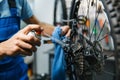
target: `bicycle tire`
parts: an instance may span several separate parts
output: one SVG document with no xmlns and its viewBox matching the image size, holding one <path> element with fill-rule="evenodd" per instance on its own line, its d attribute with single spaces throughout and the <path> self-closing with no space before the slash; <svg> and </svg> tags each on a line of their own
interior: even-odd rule
<svg viewBox="0 0 120 80">
<path fill-rule="evenodd" d="M 66 25 L 68 23 L 66 22 L 61 21 L 63 20 L 67 20 L 67 15 L 66 4 L 65 0 L 55 0 L 54 7 L 54 21 L 53 22 L 55 23 L 52 23 L 56 26 L 57 25 Z M 61 15 L 60 12 L 58 16 L 57 11 L 60 7 L 62 9 L 59 11 L 63 13 Z M 60 20 L 57 21 L 57 20 L 59 16 Z M 61 3 L 61 7 L 60 5 Z"/>
<path fill-rule="evenodd" d="M 116 74 L 110 78 L 107 79 L 110 80 L 119 80 L 120 78 L 119 79 L 120 71 L 119 66 L 116 65 L 119 65 L 120 61 L 119 63 L 119 52 L 120 48 L 119 50 L 120 44 L 119 43 L 120 39 L 119 41 L 120 33 L 120 25 L 119 21 L 120 23 L 119 18 L 119 13 L 118 15 L 119 11 L 119 5 L 118 7 L 119 2 L 120 1 L 116 0 L 118 2 L 117 5 L 114 1 L 110 0 L 101 0 L 103 5 L 105 9 L 105 11 L 104 11 L 107 15 L 108 19 L 110 23 L 111 32 L 110 33 L 112 37 L 115 49 L 114 48 L 114 53 L 115 55 L 114 56 L 115 60 L 110 61 L 112 60 L 107 60 L 107 63 L 110 64 L 111 64 L 112 61 L 113 68 L 113 72 Z M 72 5 L 70 13 L 70 19 L 73 19 L 77 17 L 78 15 L 78 14 L 74 12 L 76 3 L 77 0 L 72 0 L 74 1 L 70 4 Z M 104 77 L 107 75 L 103 75 L 101 76 L 97 76 L 97 80 L 101 79 L 104 80 L 108 80 Z M 73 23 L 70 23 L 70 27 L 71 25 Z M 108 6 L 112 6 L 112 10 L 111 7 Z M 111 76 L 106 76 L 109 77 Z M 116 29 L 117 27 L 117 31 Z"/>
<path fill-rule="evenodd" d="M 120 14 L 119 16 L 120 9 L 119 11 L 120 5 L 119 7 L 120 1 L 118 0 L 113 1 L 111 0 L 102 0 L 102 1 L 104 4 L 106 8 L 106 11 L 110 19 L 110 21 L 112 24 L 112 28 L 114 33 L 113 34 L 115 38 L 116 42 L 115 40 L 116 44 L 115 42 L 116 48 L 116 57 L 115 55 L 116 59 L 116 68 L 115 69 L 116 73 L 115 80 L 119 80 L 120 78 L 120 60 L 119 62 L 120 57 L 119 53 L 120 49 L 120 19 L 119 21 L 120 17 Z M 107 6 L 112 6 L 112 8 L 111 8 Z"/>
</svg>

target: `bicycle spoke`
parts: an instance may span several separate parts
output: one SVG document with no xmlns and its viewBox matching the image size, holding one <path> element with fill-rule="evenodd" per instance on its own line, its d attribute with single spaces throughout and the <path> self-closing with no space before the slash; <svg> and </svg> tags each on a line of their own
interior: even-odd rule
<svg viewBox="0 0 120 80">
<path fill-rule="evenodd" d="M 92 33 L 90 35 L 90 42 L 92 37 L 92 36 L 97 23 L 98 16 L 99 16 L 99 12 L 98 12 L 97 16 L 96 16 L 94 24 L 92 29 Z M 96 35 L 95 34 L 95 36 L 96 36 Z"/>
<path fill-rule="evenodd" d="M 105 26 L 106 21 L 105 19 L 103 26 L 100 31 L 98 35 L 97 40 L 98 40 L 101 34 L 101 33 L 103 30 Z"/>
<path fill-rule="evenodd" d="M 96 41 L 101 41 L 107 37 L 109 37 L 107 36 L 111 34 L 110 33 L 106 33 L 103 38 L 102 38 Z"/>
</svg>

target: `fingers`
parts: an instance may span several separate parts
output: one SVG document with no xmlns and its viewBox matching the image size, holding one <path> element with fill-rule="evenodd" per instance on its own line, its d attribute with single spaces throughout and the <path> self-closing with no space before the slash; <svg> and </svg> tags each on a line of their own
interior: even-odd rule
<svg viewBox="0 0 120 80">
<path fill-rule="evenodd" d="M 41 32 L 41 27 L 39 25 L 33 24 L 31 24 L 29 25 L 20 31 L 22 32 L 26 34 L 27 34 L 31 31 L 33 30 L 38 31 L 40 30 Z"/>
<path fill-rule="evenodd" d="M 20 53 L 21 51 L 20 55 L 21 54 L 24 56 L 31 56 L 33 53 L 33 51 L 26 49 L 24 49 L 20 48 Z"/>
<path fill-rule="evenodd" d="M 61 26 L 62 32 L 61 34 L 67 36 L 65 37 L 70 37 L 71 30 L 69 26 L 63 26 L 62 28 Z"/>
<path fill-rule="evenodd" d="M 23 41 L 31 44 L 34 45 L 40 46 L 40 39 L 39 39 L 34 36 L 21 34 L 19 37 L 19 39 Z"/>
<path fill-rule="evenodd" d="M 62 31 L 61 35 L 65 35 L 68 31 L 70 29 L 69 26 L 65 26 L 61 27 Z"/>
<path fill-rule="evenodd" d="M 71 29 L 69 29 L 65 36 L 68 37 L 70 37 Z"/>
<path fill-rule="evenodd" d="M 35 50 L 35 49 L 33 49 L 33 47 L 31 49 L 21 48 L 21 47 L 19 47 L 21 45 L 16 43 L 15 46 L 11 45 L 11 46 L 7 46 L 6 49 L 5 49 L 6 51 L 5 51 L 5 55 L 7 55 L 7 56 L 13 56 L 18 54 L 28 55 L 29 56 L 29 55 L 32 55 L 33 50 Z M 18 46 L 19 45 L 19 46 Z M 35 47 L 34 47 L 35 48 Z"/>
<path fill-rule="evenodd" d="M 33 51 L 26 49 L 20 48 L 19 46 L 19 50 L 16 50 L 19 52 L 15 52 L 19 54 L 20 54 L 24 56 L 31 56 L 33 52 Z"/>
<path fill-rule="evenodd" d="M 31 56 L 33 52 L 29 50 L 22 49 L 21 51 L 21 55 L 24 56 Z"/>
<path fill-rule="evenodd" d="M 32 45 L 28 43 L 26 43 L 22 41 L 18 40 L 16 43 L 16 45 L 23 49 L 29 50 L 35 52 L 36 50 L 36 49 L 35 45 Z"/>
</svg>

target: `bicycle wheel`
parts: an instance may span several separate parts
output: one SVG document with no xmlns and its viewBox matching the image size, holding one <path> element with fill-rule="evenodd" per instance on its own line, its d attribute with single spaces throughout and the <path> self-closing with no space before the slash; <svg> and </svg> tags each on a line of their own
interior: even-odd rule
<svg viewBox="0 0 120 80">
<path fill-rule="evenodd" d="M 67 20 L 67 15 L 66 4 L 65 0 L 55 0 L 54 7 L 54 23 L 55 27 L 57 25 L 64 25 L 68 23 L 64 22 L 63 21 L 63 20 Z"/>
<path fill-rule="evenodd" d="M 70 80 L 119 80 L 119 66 L 117 66 L 119 62 L 118 58 L 119 58 L 118 52 L 119 42 L 118 38 L 120 32 L 115 30 L 116 26 L 120 31 L 119 23 L 116 15 L 118 10 L 115 9 L 115 7 L 113 7 L 113 3 L 112 0 L 72 0 L 71 7 L 70 16 L 70 20 L 73 20 L 70 22 L 71 32 L 70 40 L 71 44 L 70 45 L 72 48 L 73 53 L 69 52 L 73 55 L 72 56 L 69 54 L 66 55 L 69 56 L 66 61 L 68 65 L 71 64 L 68 69 L 71 73 L 67 74 L 70 76 Z M 80 44 L 81 45 L 78 51 L 78 44 Z M 77 50 L 76 48 L 77 45 Z M 74 47 L 73 45 L 74 43 Z M 74 65 L 74 69 L 73 67 Z M 72 78 L 71 76 L 72 74 Z"/>
</svg>

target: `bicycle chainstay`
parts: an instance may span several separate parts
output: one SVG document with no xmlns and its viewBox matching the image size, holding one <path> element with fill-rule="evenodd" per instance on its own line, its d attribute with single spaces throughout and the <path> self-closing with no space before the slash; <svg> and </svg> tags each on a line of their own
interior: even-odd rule
<svg viewBox="0 0 120 80">
<path fill-rule="evenodd" d="M 68 38 L 62 41 L 68 46 L 66 46 L 63 48 L 65 52 L 66 67 L 66 71 L 70 79 L 71 80 L 92 80 L 88 77 L 92 76 L 92 73 L 95 72 L 100 72 L 103 70 L 104 60 L 105 55 L 104 57 L 102 50 L 103 52 L 101 45 L 96 41 L 92 42 L 86 37 L 86 33 L 88 33 L 88 30 L 85 23 L 86 23 L 87 19 L 88 18 L 82 15 L 79 15 L 78 17 L 78 10 L 80 3 L 81 0 L 77 0 L 79 1 L 75 2 L 75 5 L 73 9 L 73 13 L 72 16 L 73 20 L 74 21 L 70 22 L 70 26 L 71 30 L 70 38 Z M 79 27 L 78 28 L 78 23 L 81 26 Z"/>
</svg>

